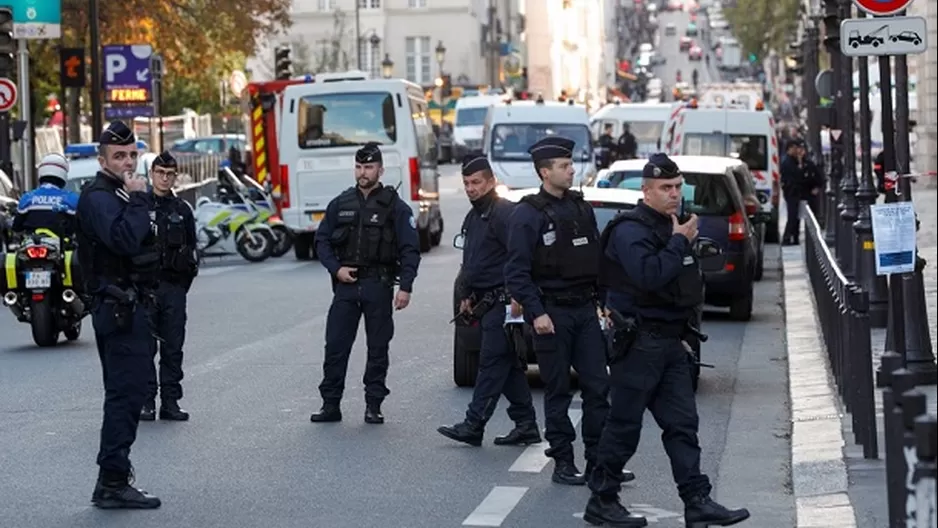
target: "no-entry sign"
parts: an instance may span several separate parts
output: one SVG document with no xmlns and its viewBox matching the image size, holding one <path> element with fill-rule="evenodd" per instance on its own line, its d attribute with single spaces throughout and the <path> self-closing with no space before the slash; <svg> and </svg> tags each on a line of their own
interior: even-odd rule
<svg viewBox="0 0 938 528">
<path fill-rule="evenodd" d="M 892 15 L 904 10 L 911 4 L 913 0 L 852 0 L 857 7 L 874 16 L 881 16 Z"/>
<path fill-rule="evenodd" d="M 0 112 L 7 112 L 15 106 L 17 99 L 17 89 L 14 82 L 7 78 L 0 78 Z"/>
</svg>

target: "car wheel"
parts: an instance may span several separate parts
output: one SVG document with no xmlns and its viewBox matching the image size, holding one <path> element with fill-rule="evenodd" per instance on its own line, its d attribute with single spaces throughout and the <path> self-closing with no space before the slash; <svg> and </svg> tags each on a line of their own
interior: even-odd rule
<svg viewBox="0 0 938 528">
<path fill-rule="evenodd" d="M 756 281 L 762 281 L 764 274 L 764 248 L 760 246 L 757 252 L 755 265 L 753 273 L 753 279 Z"/>
<path fill-rule="evenodd" d="M 852 48 L 857 49 L 859 47 L 859 43 L 857 42 L 852 42 L 851 45 Z"/>
<path fill-rule="evenodd" d="M 749 321 L 752 315 L 754 299 L 753 283 L 750 283 L 748 292 L 741 297 L 734 299 L 729 308 L 729 314 L 731 319 L 738 321 Z"/>
</svg>

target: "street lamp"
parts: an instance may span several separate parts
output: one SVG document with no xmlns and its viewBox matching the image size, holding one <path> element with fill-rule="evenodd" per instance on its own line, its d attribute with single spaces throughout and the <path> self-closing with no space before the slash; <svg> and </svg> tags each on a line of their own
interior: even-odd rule
<svg viewBox="0 0 938 528">
<path fill-rule="evenodd" d="M 447 49 L 440 40 L 435 49 L 435 57 L 442 70 L 442 64 L 444 61 Z"/>
<path fill-rule="evenodd" d="M 392 74 L 393 74 L 394 62 L 390 59 L 389 54 L 386 53 L 385 57 L 381 64 L 383 77 L 386 78 L 391 78 Z"/>
<path fill-rule="evenodd" d="M 368 39 L 371 46 L 367 62 L 369 75 L 375 75 L 376 71 L 376 67 L 377 57 L 379 57 L 379 52 L 378 52 L 381 39 L 376 33 L 372 33 L 371 37 Z"/>
</svg>

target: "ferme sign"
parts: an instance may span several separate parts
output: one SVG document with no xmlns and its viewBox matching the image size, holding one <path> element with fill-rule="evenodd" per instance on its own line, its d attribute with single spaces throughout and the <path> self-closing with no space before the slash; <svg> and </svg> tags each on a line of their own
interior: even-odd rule
<svg viewBox="0 0 938 528">
<path fill-rule="evenodd" d="M 145 103 L 150 102 L 150 90 L 143 88 L 117 88 L 109 90 L 106 94 L 106 101 L 122 103 Z"/>
</svg>

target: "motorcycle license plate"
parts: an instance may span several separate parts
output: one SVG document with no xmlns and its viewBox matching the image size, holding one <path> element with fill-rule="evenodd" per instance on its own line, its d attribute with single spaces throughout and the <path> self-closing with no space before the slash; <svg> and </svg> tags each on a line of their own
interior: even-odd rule
<svg viewBox="0 0 938 528">
<path fill-rule="evenodd" d="M 51 272 L 47 271 L 33 271 L 25 273 L 25 285 L 27 289 L 43 289 L 51 287 Z"/>
</svg>

